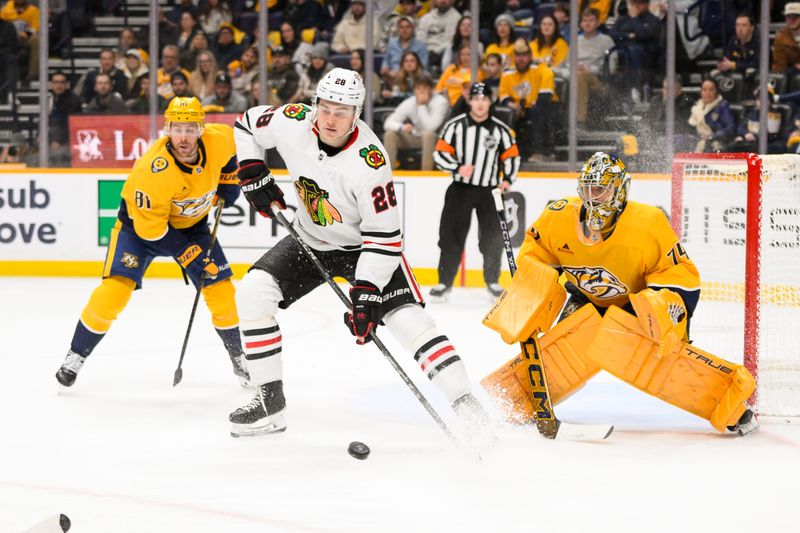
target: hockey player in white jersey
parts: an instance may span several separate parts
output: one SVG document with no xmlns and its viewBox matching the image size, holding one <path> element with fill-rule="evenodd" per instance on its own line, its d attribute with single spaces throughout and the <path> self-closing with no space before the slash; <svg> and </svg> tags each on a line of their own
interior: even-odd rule
<svg viewBox="0 0 800 533">
<path fill-rule="evenodd" d="M 255 106 L 238 118 L 234 127 L 242 192 L 254 208 L 267 217 L 273 208 L 286 208 L 282 193 L 264 162 L 265 149 L 276 148 L 287 165 L 299 202 L 293 226 L 333 276 L 340 276 L 351 282 L 352 313 L 345 313 L 345 323 L 359 345 L 367 343 L 378 324 L 383 324 L 410 353 L 460 416 L 474 427 L 488 422 L 488 417 L 471 392 L 466 369 L 455 348 L 424 309 L 421 291 L 403 255 L 403 242 L 390 162 L 386 160 L 383 144 L 360 118 L 366 90 L 357 72 L 336 67 L 319 82 L 312 107 L 292 103 L 281 107 Z M 279 432 L 286 428 L 281 359 L 282 336 L 276 317 L 278 309 L 285 309 L 325 281 L 291 236 L 287 236 L 253 265 L 236 292 L 242 338 L 251 382 L 259 387 L 252 401 L 230 414 L 233 437 Z"/>
</svg>

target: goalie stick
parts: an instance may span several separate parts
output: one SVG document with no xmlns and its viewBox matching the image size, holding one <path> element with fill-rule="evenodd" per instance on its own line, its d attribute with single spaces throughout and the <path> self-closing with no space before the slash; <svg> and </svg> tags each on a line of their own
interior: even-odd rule
<svg viewBox="0 0 800 533">
<path fill-rule="evenodd" d="M 458 446 L 459 443 L 454 434 L 395 359 L 373 330 L 369 333 L 373 342 L 422 405 L 446 435 Z M 316 256 L 311 248 L 302 238 L 281 212 L 270 209 L 271 215 L 285 228 L 311 261 L 348 310 L 352 310 L 352 305 L 349 299 L 333 279 L 327 269 Z"/>
<path fill-rule="evenodd" d="M 536 427 L 540 434 L 546 438 L 558 440 L 602 440 L 606 438 L 613 432 L 614 426 L 604 425 L 573 424 L 561 421 L 556 417 L 547 385 L 544 366 L 542 361 L 537 329 L 528 341 L 520 342 L 523 357 L 528 363 L 528 370 L 534 405 L 538 406 L 535 411 Z M 509 235 L 501 189 L 494 188 L 492 192 L 510 272 L 513 277 L 517 269 Z"/>
<path fill-rule="evenodd" d="M 205 273 L 201 279 L 200 284 L 197 289 L 192 308 L 177 367 L 174 373 L 173 382 L 173 387 L 178 385 L 182 379 L 182 364 L 185 354 L 190 334 L 198 304 L 200 295 L 206 279 Z M 221 216 L 222 210 L 225 206 L 224 200 L 219 198 L 217 206 L 217 211 L 215 217 L 214 225 L 211 233 L 209 246 L 205 257 L 209 257 L 214 246 Z M 185 270 L 183 275 L 186 277 Z"/>
</svg>

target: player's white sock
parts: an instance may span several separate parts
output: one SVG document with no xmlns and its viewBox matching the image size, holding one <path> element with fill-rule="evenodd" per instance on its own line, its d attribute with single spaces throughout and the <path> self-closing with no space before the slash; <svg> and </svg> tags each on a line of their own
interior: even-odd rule
<svg viewBox="0 0 800 533">
<path fill-rule="evenodd" d="M 282 335 L 277 322 L 272 316 L 255 322 L 241 323 L 242 343 L 245 355 L 247 369 L 249 373 L 251 382 L 256 385 L 282 380 Z"/>
</svg>

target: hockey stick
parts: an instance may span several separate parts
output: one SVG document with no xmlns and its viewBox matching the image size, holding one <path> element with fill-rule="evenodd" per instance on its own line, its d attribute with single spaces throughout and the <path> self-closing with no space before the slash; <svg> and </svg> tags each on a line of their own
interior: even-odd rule
<svg viewBox="0 0 800 533">
<path fill-rule="evenodd" d="M 534 405 L 538 405 L 535 414 L 537 429 L 541 435 L 549 439 L 566 440 L 601 440 L 607 438 L 612 432 L 615 427 L 606 425 L 594 425 L 572 424 L 558 420 L 553 409 L 552 402 L 547 385 L 544 366 L 542 361 L 537 329 L 528 341 L 520 342 L 523 357 L 528 363 L 529 382 L 532 388 L 532 398 Z M 501 190 L 496 188 L 492 192 L 499 221 L 505 250 L 510 272 L 513 278 L 517 268 L 510 240 Z"/>
<path fill-rule="evenodd" d="M 458 442 L 453 433 L 444 421 L 405 372 L 373 330 L 370 334 L 371 339 L 418 400 L 447 436 L 456 443 Z M 308 244 L 301 237 L 293 226 L 289 223 L 281 212 L 271 210 L 271 214 L 285 228 L 311 261 L 348 310 L 352 310 L 352 303 L 335 281 Z"/>
<path fill-rule="evenodd" d="M 182 370 L 182 364 L 185 354 L 189 337 L 193 323 L 201 292 L 207 278 L 205 274 L 201 278 L 200 284 L 197 289 L 181 351 L 178 365 L 174 373 L 173 386 L 177 386 L 181 382 L 183 373 Z M 216 241 L 216 236 L 221 216 L 222 210 L 225 205 L 224 200 L 220 198 L 217 205 L 217 211 L 215 217 L 214 225 L 211 234 L 209 247 L 206 253 L 206 259 L 210 256 Z"/>
</svg>

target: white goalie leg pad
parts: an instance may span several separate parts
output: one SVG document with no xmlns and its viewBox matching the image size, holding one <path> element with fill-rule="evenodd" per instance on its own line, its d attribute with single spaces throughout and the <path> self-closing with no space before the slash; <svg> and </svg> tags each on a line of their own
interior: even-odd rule
<svg viewBox="0 0 800 533">
<path fill-rule="evenodd" d="M 271 275 L 261 270 L 251 270 L 244 277 L 237 291 L 237 304 L 243 348 L 251 383 L 255 385 L 260 385 L 282 379 L 282 335 L 275 317 L 282 294 L 277 282 Z"/>
<path fill-rule="evenodd" d="M 418 304 L 408 304 L 392 311 L 383 318 L 384 323 L 395 338 L 408 350 L 414 354 L 414 358 L 431 381 L 451 403 L 470 392 L 470 385 L 464 364 L 449 339 L 440 333 L 432 317 Z"/>
</svg>

